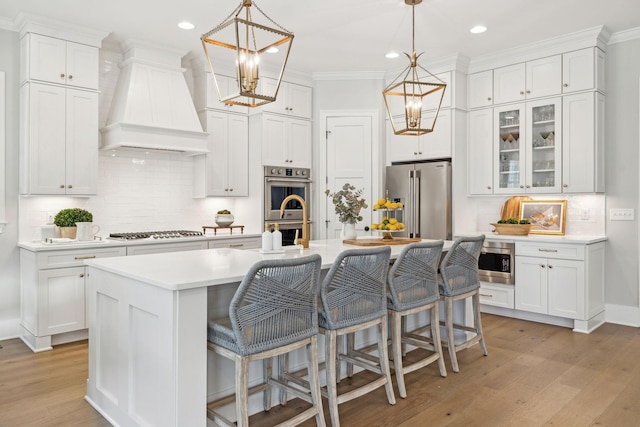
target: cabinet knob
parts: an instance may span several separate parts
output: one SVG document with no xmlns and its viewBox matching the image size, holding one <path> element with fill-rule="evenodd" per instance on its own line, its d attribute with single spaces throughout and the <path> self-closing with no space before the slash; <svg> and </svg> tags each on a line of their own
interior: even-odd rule
<svg viewBox="0 0 640 427">
<path fill-rule="evenodd" d="M 530 186 L 528 185 L 526 185 L 525 188 L 530 188 Z"/>
<path fill-rule="evenodd" d="M 84 278 L 86 276 L 84 274 L 80 274 L 79 276 L 80 278 Z"/>
<path fill-rule="evenodd" d="M 554 267 L 551 265 L 549 265 L 548 268 L 551 269 Z"/>
<path fill-rule="evenodd" d="M 491 186 L 487 186 L 487 190 L 491 190 L 492 187 Z"/>
<path fill-rule="evenodd" d="M 520 95 L 524 95 L 524 91 L 520 91 Z"/>
<path fill-rule="evenodd" d="M 568 184 L 563 184 L 564 189 L 565 188 L 568 188 Z"/>
<path fill-rule="evenodd" d="M 487 100 L 490 101 L 493 99 L 490 97 L 488 97 Z"/>
<path fill-rule="evenodd" d="M 69 190 L 70 189 L 74 187 L 72 185 L 68 185 Z"/>
<path fill-rule="evenodd" d="M 563 87 L 568 87 L 569 86 L 566 82 L 565 84 L 564 82 Z"/>
<path fill-rule="evenodd" d="M 62 73 L 60 74 L 60 78 L 64 79 L 65 75 L 66 74 Z"/>
<path fill-rule="evenodd" d="M 520 188 L 524 188 L 524 186 L 522 185 L 520 185 Z"/>
<path fill-rule="evenodd" d="M 529 90 L 527 90 L 526 93 L 529 94 L 532 92 Z"/>
<path fill-rule="evenodd" d="M 60 186 L 61 189 L 64 189 L 65 187 L 64 183 L 63 185 L 62 183 Z"/>
<path fill-rule="evenodd" d="M 233 188 L 230 188 L 229 191 L 232 192 L 233 190 Z"/>
<path fill-rule="evenodd" d="M 73 79 L 73 75 L 70 74 L 68 77 L 69 80 L 72 80 Z"/>
<path fill-rule="evenodd" d="M 541 268 L 545 268 L 545 265 L 541 264 L 540 265 Z"/>
</svg>

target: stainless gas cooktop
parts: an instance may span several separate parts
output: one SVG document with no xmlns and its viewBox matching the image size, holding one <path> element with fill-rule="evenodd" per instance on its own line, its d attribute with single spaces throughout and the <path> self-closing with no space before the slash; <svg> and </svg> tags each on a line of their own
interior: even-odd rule
<svg viewBox="0 0 640 427">
<path fill-rule="evenodd" d="M 198 237 L 204 234 L 200 231 L 178 230 L 170 230 L 168 231 L 152 231 L 138 232 L 116 233 L 111 233 L 109 236 L 110 239 L 125 240 L 156 239 L 176 239 L 188 237 Z"/>
</svg>

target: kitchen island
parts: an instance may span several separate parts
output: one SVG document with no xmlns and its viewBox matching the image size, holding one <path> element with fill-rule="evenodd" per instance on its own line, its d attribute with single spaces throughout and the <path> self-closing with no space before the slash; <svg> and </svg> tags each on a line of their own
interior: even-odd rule
<svg viewBox="0 0 640 427">
<path fill-rule="evenodd" d="M 322 268 L 325 273 L 342 250 L 362 247 L 343 244 L 340 240 L 312 241 L 309 249 L 301 250 L 295 247 L 280 254 L 261 254 L 259 250 L 239 250 L 228 248 L 87 260 L 88 277 L 89 374 L 86 400 L 114 425 L 125 426 L 151 425 L 156 426 L 207 426 L 206 409 L 207 400 L 233 391 L 235 381 L 231 365 L 223 365 L 207 354 L 207 321 L 227 314 L 229 301 L 249 267 L 259 260 L 273 258 L 295 258 L 318 253 L 322 259 Z M 391 257 L 396 259 L 404 245 L 391 245 Z M 445 250 L 453 243 L 445 241 Z"/>
</svg>

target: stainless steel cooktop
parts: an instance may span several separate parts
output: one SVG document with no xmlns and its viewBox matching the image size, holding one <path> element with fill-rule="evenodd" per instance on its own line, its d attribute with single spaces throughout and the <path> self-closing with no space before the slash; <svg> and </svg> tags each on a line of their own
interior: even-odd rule
<svg viewBox="0 0 640 427">
<path fill-rule="evenodd" d="M 151 231 L 137 232 L 115 233 L 111 233 L 109 236 L 110 239 L 125 240 L 156 239 L 176 239 L 188 237 L 198 237 L 204 234 L 200 231 L 178 230 L 169 230 L 167 231 Z"/>
</svg>

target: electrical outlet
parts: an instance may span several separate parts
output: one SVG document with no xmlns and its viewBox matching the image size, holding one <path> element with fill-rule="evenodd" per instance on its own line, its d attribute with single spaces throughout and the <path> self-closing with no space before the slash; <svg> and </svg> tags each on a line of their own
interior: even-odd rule
<svg viewBox="0 0 640 427">
<path fill-rule="evenodd" d="M 47 224 L 53 224 L 56 213 L 54 212 L 49 211 L 48 213 L 47 211 L 46 218 Z"/>
<path fill-rule="evenodd" d="M 635 220 L 635 214 L 633 208 L 610 208 L 610 220 L 614 221 L 618 221 L 622 220 L 629 221 Z"/>
</svg>

